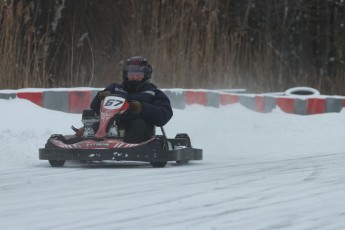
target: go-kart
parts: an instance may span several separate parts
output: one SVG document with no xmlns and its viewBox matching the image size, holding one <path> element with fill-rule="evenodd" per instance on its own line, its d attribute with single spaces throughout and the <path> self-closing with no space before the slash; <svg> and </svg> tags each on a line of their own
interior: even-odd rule
<svg viewBox="0 0 345 230">
<path fill-rule="evenodd" d="M 101 103 L 100 114 L 98 117 L 92 110 L 84 110 L 82 116 L 82 122 L 84 126 L 78 130 L 71 126 L 76 131 L 82 130 L 82 135 L 71 135 L 53 134 L 47 141 L 44 148 L 39 148 L 39 160 L 48 160 L 52 167 L 62 167 L 67 160 L 76 160 L 85 163 L 91 163 L 103 161 L 134 161 L 149 162 L 152 167 L 165 167 L 168 161 L 174 161 L 178 164 L 185 164 L 192 160 L 202 160 L 202 149 L 192 148 L 190 137 L 185 133 L 179 133 L 173 138 L 167 138 L 163 127 L 160 127 L 162 135 L 155 135 L 150 139 L 140 143 L 128 143 L 124 142 L 121 130 L 118 129 L 115 117 L 125 113 L 129 107 L 129 103 L 123 95 L 111 95 L 104 98 Z M 99 124 L 96 132 L 94 129 L 95 123 Z"/>
</svg>

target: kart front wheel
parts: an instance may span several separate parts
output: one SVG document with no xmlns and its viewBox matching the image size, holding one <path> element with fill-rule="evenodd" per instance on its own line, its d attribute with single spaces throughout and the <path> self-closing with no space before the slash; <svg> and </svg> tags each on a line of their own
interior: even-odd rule
<svg viewBox="0 0 345 230">
<path fill-rule="evenodd" d="M 166 161 L 164 162 L 150 162 L 151 166 L 155 168 L 162 168 L 166 166 L 167 162 Z"/>
<path fill-rule="evenodd" d="M 49 160 L 50 165 L 53 167 L 62 167 L 65 163 L 67 161 L 63 160 Z"/>
</svg>

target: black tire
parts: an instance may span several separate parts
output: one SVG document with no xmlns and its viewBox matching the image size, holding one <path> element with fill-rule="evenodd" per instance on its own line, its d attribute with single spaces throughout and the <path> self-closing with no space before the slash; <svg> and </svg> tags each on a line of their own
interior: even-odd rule
<svg viewBox="0 0 345 230">
<path fill-rule="evenodd" d="M 177 138 L 181 138 L 186 139 L 186 147 L 191 147 L 191 143 L 189 135 L 185 133 L 179 133 L 174 137 Z M 179 165 L 188 164 L 190 160 L 188 159 L 184 160 L 179 160 L 175 162 Z"/>
<path fill-rule="evenodd" d="M 150 162 L 151 166 L 154 168 L 164 168 L 166 166 L 167 162 L 166 161 L 164 162 Z"/>
<path fill-rule="evenodd" d="M 50 165 L 53 167 L 63 167 L 66 161 L 64 160 L 49 160 Z"/>
<path fill-rule="evenodd" d="M 65 137 L 61 134 L 55 134 L 51 135 L 50 139 L 61 140 L 59 141 L 65 142 Z"/>
<path fill-rule="evenodd" d="M 186 139 L 186 147 L 192 147 L 190 138 L 188 134 L 184 133 L 180 133 L 176 134 L 175 138 L 181 138 Z"/>
<path fill-rule="evenodd" d="M 179 160 L 175 162 L 178 164 L 179 165 L 188 164 L 190 160 Z"/>
</svg>

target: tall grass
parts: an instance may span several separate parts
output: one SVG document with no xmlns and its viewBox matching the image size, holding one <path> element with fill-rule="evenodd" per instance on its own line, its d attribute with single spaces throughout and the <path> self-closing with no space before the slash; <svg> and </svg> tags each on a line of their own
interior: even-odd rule
<svg viewBox="0 0 345 230">
<path fill-rule="evenodd" d="M 61 86 L 94 86 L 101 87 L 113 81 L 121 81 L 121 61 L 130 56 L 143 55 L 149 59 L 154 68 L 153 81 L 161 87 L 210 88 L 245 88 L 255 92 L 280 91 L 291 87 L 305 85 L 319 89 L 322 93 L 337 94 L 345 94 L 345 89 L 340 86 L 344 83 L 344 45 L 343 41 L 345 26 L 344 4 L 335 1 L 305 0 L 300 1 L 216 0 L 209 1 L 197 0 L 185 0 L 173 1 L 161 0 L 145 1 L 139 0 L 117 1 L 96 1 L 92 0 L 80 1 L 27 1 L 36 7 L 30 7 L 19 1 L 15 7 L 5 1 L 0 2 L 1 17 L 0 22 L 0 70 L 2 74 L 0 80 L 2 88 Z M 37 32 L 42 24 L 44 28 L 38 37 Z"/>
<path fill-rule="evenodd" d="M 165 87 L 247 88 L 253 91 L 280 91 L 291 87 L 303 85 L 317 88 L 326 93 L 340 93 L 344 91 L 338 88 L 337 81 L 342 81 L 341 61 L 344 48 L 341 42 L 334 44 L 340 48 L 336 57 L 336 75 L 329 70 L 329 48 L 332 44 L 330 40 L 330 7 L 324 1 L 279 1 L 275 2 L 250 0 L 246 1 L 212 1 L 192 0 L 170 1 L 149 1 L 144 4 L 137 0 L 131 0 L 121 5 L 120 11 L 114 15 L 122 15 L 114 21 L 121 23 L 120 36 L 122 41 L 117 48 L 123 58 L 133 55 L 142 54 L 150 58 L 155 68 L 154 80 L 161 86 Z M 336 30 L 334 36 L 341 40 L 343 30 Z M 338 24 L 345 19 L 342 15 L 338 14 Z"/>
<path fill-rule="evenodd" d="M 44 36 L 38 38 L 35 33 L 35 28 L 33 23 L 35 14 L 31 12 L 29 5 L 25 6 L 20 1 L 18 4 L 14 5 L 8 1 L 1 1 L 0 4 L 1 16 L 0 20 L 1 24 L 0 35 L 0 52 L 1 88 L 15 88 L 36 86 L 37 87 L 43 87 L 47 85 L 46 62 L 45 48 L 46 42 L 46 37 Z"/>
</svg>

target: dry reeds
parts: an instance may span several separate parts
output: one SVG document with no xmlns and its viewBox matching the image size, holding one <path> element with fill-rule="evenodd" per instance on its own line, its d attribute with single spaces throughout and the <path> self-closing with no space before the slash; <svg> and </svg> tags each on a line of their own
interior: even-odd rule
<svg viewBox="0 0 345 230">
<path fill-rule="evenodd" d="M 247 88 L 254 91 L 277 91 L 300 85 L 306 85 L 317 88 L 326 93 L 338 93 L 336 81 L 340 81 L 341 57 L 344 50 L 340 41 L 335 45 L 342 47 L 334 57 L 337 61 L 336 68 L 336 75 L 329 70 L 328 62 L 330 57 L 329 52 L 331 45 L 328 20 L 332 10 L 338 10 L 342 9 L 340 5 L 335 9 L 321 1 L 302 1 L 294 2 L 286 1 L 270 2 L 249 0 L 245 1 L 230 0 L 226 1 L 206 1 L 196 0 L 174 1 L 156 1 L 144 2 L 137 0 L 133 0 L 121 5 L 122 15 L 129 15 L 125 19 L 121 18 L 116 19 L 124 29 L 120 30 L 123 43 L 119 44 L 122 58 L 140 53 L 147 56 L 152 62 L 155 69 L 154 80 L 163 87 L 212 88 Z M 341 39 L 341 30 L 335 30 L 333 36 Z M 337 21 L 344 21 L 345 17 L 337 14 Z M 320 14 L 325 17 L 319 19 Z"/>
<path fill-rule="evenodd" d="M 134 55 L 144 55 L 151 61 L 154 69 L 153 81 L 161 87 L 206 88 L 246 88 L 252 91 L 280 91 L 291 87 L 305 85 L 319 89 L 323 93 L 344 94 L 345 90 L 340 86 L 344 83 L 344 47 L 343 42 L 345 23 L 344 4 L 337 1 L 304 0 L 300 1 L 214 0 L 210 1 L 196 0 L 161 0 L 145 1 L 139 0 L 117 1 L 73 1 L 48 1 L 29 1 L 32 7 L 25 5 L 20 1 L 14 6 L 7 1 L 0 1 L 0 52 L 1 87 L 6 88 L 49 86 L 94 86 L 101 87 L 113 81 L 121 81 L 121 60 Z M 39 25 L 45 28 L 38 36 Z"/>
<path fill-rule="evenodd" d="M 15 5 L 9 1 L 1 1 L 0 5 L 1 13 L 0 48 L 1 54 L 0 58 L 1 84 L 2 88 L 14 88 L 36 86 L 45 86 L 47 82 L 45 74 L 45 68 L 44 57 L 41 56 L 44 43 L 44 39 L 39 39 L 36 37 L 33 23 L 32 13 L 28 5 L 24 6 L 22 1 Z"/>
</svg>

